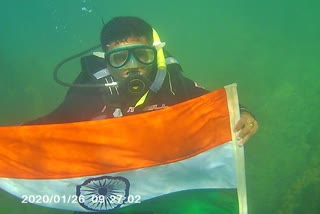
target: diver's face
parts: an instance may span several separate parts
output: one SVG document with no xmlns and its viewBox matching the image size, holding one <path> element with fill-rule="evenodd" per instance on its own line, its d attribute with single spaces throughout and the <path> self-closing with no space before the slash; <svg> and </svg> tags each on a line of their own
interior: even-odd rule
<svg viewBox="0 0 320 214">
<path fill-rule="evenodd" d="M 114 42 L 109 45 L 106 53 L 107 61 L 107 68 L 112 76 L 118 80 L 123 80 L 129 77 L 129 75 L 134 73 L 141 75 L 146 78 L 150 80 L 156 59 L 156 55 L 153 49 L 143 48 L 134 48 L 141 46 L 150 46 L 145 37 L 129 37 L 127 40 L 119 42 Z"/>
</svg>

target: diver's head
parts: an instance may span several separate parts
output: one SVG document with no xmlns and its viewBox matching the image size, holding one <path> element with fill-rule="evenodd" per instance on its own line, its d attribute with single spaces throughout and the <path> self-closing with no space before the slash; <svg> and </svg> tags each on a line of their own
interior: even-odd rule
<svg viewBox="0 0 320 214">
<path fill-rule="evenodd" d="M 138 74 L 151 81 L 154 76 L 154 73 L 156 69 L 157 52 L 153 44 L 153 30 L 151 26 L 142 19 L 135 17 L 116 17 L 103 26 L 101 33 L 101 43 L 105 53 L 107 68 L 112 76 L 119 81 L 121 81 L 133 74 L 137 75 Z"/>
</svg>

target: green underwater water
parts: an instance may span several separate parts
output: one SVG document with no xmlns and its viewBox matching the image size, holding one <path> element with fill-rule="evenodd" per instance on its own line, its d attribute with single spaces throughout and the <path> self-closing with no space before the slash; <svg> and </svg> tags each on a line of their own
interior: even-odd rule
<svg viewBox="0 0 320 214">
<path fill-rule="evenodd" d="M 152 24 L 172 54 L 177 58 L 184 68 L 185 75 L 197 81 L 207 88 L 213 90 L 234 82 L 238 84 L 240 102 L 251 110 L 256 116 L 260 126 L 259 131 L 245 146 L 248 199 L 249 213 L 262 214 L 320 213 L 320 132 L 316 129 L 320 116 L 319 82 L 320 52 L 319 1 L 275 1 L 233 0 L 229 1 L 215 0 L 183 1 L 165 0 L 157 2 L 143 1 L 69 0 L 44 0 L 22 1 L 14 0 L 1 3 L 0 24 L 0 63 L 1 67 L 0 92 L 1 97 L 0 118 L 0 125 L 9 125 L 18 124 L 44 114 L 52 110 L 62 101 L 67 89 L 55 83 L 52 78 L 53 68 L 59 61 L 73 54 L 98 44 L 102 18 L 106 21 L 115 16 L 124 15 L 133 15 L 142 17 Z M 45 208 L 28 204 L 21 204 L 21 200 L 1 191 L 0 196 L 0 213 L 13 214 L 28 213 L 51 214 L 66 214 L 71 212 Z M 63 78 L 70 81 L 76 76 L 79 69 L 79 61 L 74 61 L 64 68 Z M 208 204 L 194 202 L 192 209 L 180 213 L 195 213 Z"/>
</svg>

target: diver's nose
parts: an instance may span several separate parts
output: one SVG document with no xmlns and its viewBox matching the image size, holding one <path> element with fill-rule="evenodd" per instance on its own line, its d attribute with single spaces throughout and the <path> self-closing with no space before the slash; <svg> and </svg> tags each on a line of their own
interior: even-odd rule
<svg viewBox="0 0 320 214">
<path fill-rule="evenodd" d="M 132 56 L 131 57 L 128 62 L 126 66 L 127 69 L 131 69 L 136 68 L 138 67 L 138 63 L 136 59 Z"/>
</svg>

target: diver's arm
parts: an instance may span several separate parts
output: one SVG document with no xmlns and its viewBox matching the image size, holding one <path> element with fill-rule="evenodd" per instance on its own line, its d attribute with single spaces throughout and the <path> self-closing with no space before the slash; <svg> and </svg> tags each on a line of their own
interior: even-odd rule
<svg viewBox="0 0 320 214">
<path fill-rule="evenodd" d="M 37 125 L 50 124 L 65 123 L 70 121 L 70 120 L 68 112 L 70 110 L 66 101 L 64 101 L 54 110 L 46 115 L 40 117 L 36 119 L 23 123 L 22 125 Z"/>
<path fill-rule="evenodd" d="M 76 122 L 90 120 L 95 117 L 98 112 L 100 112 L 104 105 L 104 103 L 101 94 L 97 93 L 93 93 L 85 92 L 82 90 L 78 90 L 74 89 L 69 93 L 67 94 L 63 102 L 53 111 L 46 115 L 22 124 L 23 125 L 49 124 L 58 123 Z"/>
</svg>

